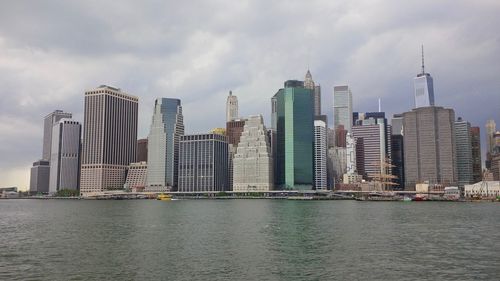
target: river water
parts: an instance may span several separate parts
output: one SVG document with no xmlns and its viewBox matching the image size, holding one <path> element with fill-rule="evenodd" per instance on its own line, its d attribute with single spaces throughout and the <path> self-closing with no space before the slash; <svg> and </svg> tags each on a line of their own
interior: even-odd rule
<svg viewBox="0 0 500 281">
<path fill-rule="evenodd" d="M 500 203 L 396 202 L 312 201 L 269 200 L 182 200 L 170 202 L 151 200 L 108 201 L 73 200 L 0 200 L 0 280 L 295 280 L 500 280 Z"/>
</svg>

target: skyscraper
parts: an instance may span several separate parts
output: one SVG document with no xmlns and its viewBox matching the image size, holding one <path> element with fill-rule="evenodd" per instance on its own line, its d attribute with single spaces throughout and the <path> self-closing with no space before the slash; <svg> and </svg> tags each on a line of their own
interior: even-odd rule
<svg viewBox="0 0 500 281">
<path fill-rule="evenodd" d="M 268 191 L 273 189 L 274 180 L 273 177 L 273 161 L 271 153 L 271 146 L 263 120 L 262 115 L 257 116 L 250 116 L 245 123 L 243 131 L 233 161 L 234 164 L 233 191 Z"/>
<path fill-rule="evenodd" d="M 402 114 L 394 114 L 394 115 L 391 121 L 392 130 L 391 139 L 391 157 L 393 166 L 392 169 L 392 173 L 395 177 L 396 188 L 400 189 L 404 189 L 405 180 L 404 171 L 404 148 L 403 125 L 403 118 Z"/>
<path fill-rule="evenodd" d="M 424 57 L 423 44 L 422 47 L 422 72 L 418 74 L 414 79 L 414 86 L 415 94 L 414 92 L 415 100 L 415 108 L 425 107 L 430 106 L 434 106 L 434 98 L 433 79 L 430 74 L 425 72 L 424 61 Z"/>
<path fill-rule="evenodd" d="M 226 136 L 215 134 L 197 134 L 195 135 L 187 135 L 181 136 L 179 146 L 179 181 L 178 190 L 182 192 L 209 191 L 229 191 L 228 176 L 228 145 Z"/>
<path fill-rule="evenodd" d="M 44 117 L 44 125 L 43 146 L 42 159 L 50 161 L 51 153 L 52 142 L 52 138 L 53 126 L 60 120 L 64 118 L 73 118 L 71 113 L 64 112 L 61 110 L 56 110 Z"/>
<path fill-rule="evenodd" d="M 125 171 L 130 163 L 135 162 L 136 156 L 137 142 L 138 98 L 127 94 L 116 88 L 103 85 L 95 89 L 85 92 L 84 121 L 80 193 L 85 194 L 103 191 L 109 189 L 122 189 L 125 182 Z"/>
<path fill-rule="evenodd" d="M 365 180 L 371 180 L 381 173 L 385 174 L 383 168 L 383 164 L 387 156 L 386 152 L 385 135 L 385 127 L 383 123 L 376 123 L 372 124 L 354 126 L 352 129 L 352 134 L 357 144 L 363 142 L 363 162 L 357 163 L 358 167 L 363 166 L 359 170 L 365 171 L 365 174 L 361 174 Z"/>
<path fill-rule="evenodd" d="M 228 122 L 238 118 L 238 101 L 237 96 L 232 95 L 232 91 L 230 91 L 229 94 L 228 98 L 227 96 L 226 109 L 226 122 Z"/>
<path fill-rule="evenodd" d="M 272 98 L 272 109 L 273 127 L 276 128 L 277 139 L 276 146 L 276 166 L 277 170 L 275 175 L 277 186 L 284 189 L 311 189 L 313 185 L 313 143 L 314 139 L 313 130 L 313 122 L 314 118 L 312 90 L 304 88 L 303 81 L 289 80 L 285 82 L 284 88 L 280 89 Z"/>
<path fill-rule="evenodd" d="M 353 117 L 352 100 L 352 95 L 351 91 L 347 85 L 345 86 L 335 86 L 334 89 L 333 100 L 334 128 L 336 128 L 340 125 L 343 125 L 345 130 L 352 132 Z"/>
<path fill-rule="evenodd" d="M 471 133 L 470 135 L 471 128 L 470 123 L 466 121 L 459 117 L 455 122 L 454 127 L 455 134 L 456 160 L 458 185 L 462 189 L 465 185 L 473 183 L 473 171 L 472 146 Z"/>
<path fill-rule="evenodd" d="M 234 119 L 230 121 L 226 122 L 226 134 L 228 138 L 229 148 L 229 172 L 228 177 L 229 185 L 229 189 L 232 190 L 233 186 L 234 163 L 233 163 L 235 152 L 236 154 L 237 148 L 247 119 L 237 118 L 239 119 Z"/>
<path fill-rule="evenodd" d="M 472 165 L 473 183 L 476 183 L 482 180 L 482 171 L 481 150 L 480 131 L 480 127 L 471 127 L 471 135 L 472 157 Z"/>
<path fill-rule="evenodd" d="M 49 192 L 50 167 L 50 161 L 41 159 L 33 163 L 30 172 L 30 193 L 44 193 L 44 194 Z"/>
<path fill-rule="evenodd" d="M 413 189 L 417 183 L 422 183 L 427 180 L 431 185 L 436 184 L 441 184 L 447 186 L 457 184 L 456 150 L 455 145 L 454 123 L 455 115 L 453 109 L 447 109 L 440 107 L 431 106 L 414 109 L 412 111 L 403 113 L 404 143 L 405 183 L 405 189 Z"/>
<path fill-rule="evenodd" d="M 165 98 L 159 98 L 155 100 L 154 111 L 148 139 L 147 189 L 152 189 L 156 190 L 161 188 L 174 189 L 177 187 L 178 172 L 178 164 L 179 142 L 180 136 L 184 134 L 184 129 L 181 102 L 179 99 Z"/>
<path fill-rule="evenodd" d="M 321 115 L 321 88 L 320 84 L 316 85 L 312 78 L 312 76 L 309 70 L 307 70 L 307 71 L 304 82 L 304 88 L 309 89 L 313 92 L 314 106 L 314 115 L 317 116 Z"/>
<path fill-rule="evenodd" d="M 55 193 L 63 189 L 79 190 L 80 168 L 81 128 L 80 123 L 69 119 L 62 119 L 54 125 L 52 135 L 51 157 L 50 166 L 49 193 Z"/>
<path fill-rule="evenodd" d="M 327 182 L 327 143 L 326 126 L 326 122 L 319 120 L 314 120 L 314 186 L 316 190 L 327 190 L 328 187 Z"/>
</svg>

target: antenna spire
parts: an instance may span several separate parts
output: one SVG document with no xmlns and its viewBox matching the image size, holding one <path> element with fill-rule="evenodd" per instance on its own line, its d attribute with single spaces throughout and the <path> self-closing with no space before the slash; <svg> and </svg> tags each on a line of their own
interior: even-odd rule
<svg viewBox="0 0 500 281">
<path fill-rule="evenodd" d="M 425 74 L 424 57 L 424 47 L 422 43 L 421 47 L 422 59 L 422 74 Z"/>
</svg>

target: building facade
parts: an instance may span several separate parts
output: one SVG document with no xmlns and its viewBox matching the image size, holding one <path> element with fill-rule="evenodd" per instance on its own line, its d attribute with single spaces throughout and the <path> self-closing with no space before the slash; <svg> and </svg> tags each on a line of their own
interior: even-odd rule
<svg viewBox="0 0 500 281">
<path fill-rule="evenodd" d="M 52 144 L 52 138 L 53 126 L 58 123 L 61 119 L 66 118 L 71 119 L 73 114 L 60 110 L 56 110 L 44 117 L 44 125 L 43 146 L 42 159 L 50 161 Z"/>
<path fill-rule="evenodd" d="M 478 127 L 471 127 L 471 132 L 470 130 L 471 135 L 472 157 L 472 165 L 473 183 L 476 183 L 482 180 L 482 164 L 481 147 L 480 132 L 480 128 Z"/>
<path fill-rule="evenodd" d="M 272 98 L 272 117 L 273 128 L 276 128 L 276 166 L 275 177 L 277 187 L 283 189 L 312 189 L 313 185 L 313 163 L 314 159 L 313 152 L 314 131 L 313 124 L 314 120 L 313 103 L 313 98 L 311 90 L 304 88 L 302 81 L 293 80 L 289 80 L 285 82 L 284 88 L 280 89 Z"/>
<path fill-rule="evenodd" d="M 154 111 L 148 139 L 148 157 L 147 180 L 147 185 L 146 189 L 150 188 L 155 189 L 163 187 L 167 187 L 172 190 L 177 189 L 179 146 L 179 139 L 184 133 L 184 128 L 181 102 L 179 99 L 165 98 L 158 98 L 155 102 Z"/>
<path fill-rule="evenodd" d="M 141 161 L 142 162 L 130 163 L 130 164 L 127 170 L 127 174 L 126 181 L 124 187 L 126 189 L 136 192 L 144 191 L 146 186 L 147 180 L 147 162 Z"/>
<path fill-rule="evenodd" d="M 425 72 L 424 62 L 423 45 L 422 48 L 422 72 L 417 75 L 414 79 L 414 90 L 415 108 L 434 106 L 434 98 L 433 79 L 430 74 Z"/>
<path fill-rule="evenodd" d="M 315 120 L 314 123 L 314 186 L 316 190 L 328 190 L 327 173 L 327 135 L 326 131 L 327 127 L 325 122 L 321 120 Z"/>
<path fill-rule="evenodd" d="M 318 116 L 321 115 L 321 87 L 320 85 L 316 85 L 312 78 L 312 76 L 309 70 L 307 70 L 307 71 L 304 82 L 304 88 L 309 89 L 311 90 L 313 94 L 314 104 L 314 116 Z"/>
<path fill-rule="evenodd" d="M 273 161 L 271 151 L 271 146 L 270 141 L 267 135 L 267 130 L 264 125 L 263 119 L 260 114 L 259 116 L 250 116 L 246 121 L 233 161 L 234 166 L 233 183 L 233 191 L 247 192 L 254 191 L 268 191 L 273 189 L 274 180 L 273 175 Z"/>
<path fill-rule="evenodd" d="M 334 86 L 333 103 L 333 119 L 334 128 L 336 128 L 340 125 L 343 125 L 345 130 L 351 132 L 353 121 L 353 115 L 352 94 L 350 88 L 347 85 L 343 86 Z"/>
<path fill-rule="evenodd" d="M 136 161 L 141 162 L 147 162 L 148 148 L 148 139 L 146 138 L 144 139 L 139 139 L 137 142 L 137 156 Z"/>
<path fill-rule="evenodd" d="M 238 101 L 237 96 L 233 95 L 231 90 L 229 93 L 229 96 L 227 97 L 226 108 L 226 122 L 228 122 L 238 118 Z"/>
<path fill-rule="evenodd" d="M 80 176 L 80 170 L 81 132 L 81 125 L 79 122 L 68 119 L 62 119 L 53 126 L 52 138 L 49 187 L 49 193 L 53 194 L 63 189 L 79 190 Z"/>
<path fill-rule="evenodd" d="M 179 146 L 179 180 L 178 191 L 185 192 L 212 191 L 229 191 L 228 172 L 228 158 L 229 160 L 227 137 L 222 135 L 212 134 L 197 134 L 195 135 L 187 135 L 181 136 Z"/>
<path fill-rule="evenodd" d="M 83 195 L 95 192 L 99 192 L 110 189 L 122 189 L 125 182 L 125 172 L 129 164 L 136 160 L 137 139 L 138 98 L 127 94 L 119 89 L 103 85 L 95 89 L 85 92 L 84 119 L 80 192 Z"/>
<path fill-rule="evenodd" d="M 457 171 L 458 187 L 463 188 L 467 184 L 473 184 L 473 164 L 472 151 L 471 128 L 470 123 L 466 121 L 459 117 L 455 122 L 454 126 L 455 138 L 456 156 L 457 162 L 456 160 Z"/>
<path fill-rule="evenodd" d="M 422 107 L 403 114 L 404 139 L 405 189 L 414 189 L 416 184 L 427 182 L 431 185 L 438 184 L 449 186 L 457 185 L 457 175 L 454 124 L 455 115 L 453 109 L 447 109 L 440 107 Z"/>
<path fill-rule="evenodd" d="M 33 165 L 30 171 L 30 193 L 41 193 L 45 194 L 49 192 L 50 168 L 50 162 L 42 159 L 33 163 Z"/>
<path fill-rule="evenodd" d="M 395 188 L 403 190 L 405 185 L 404 168 L 404 153 L 403 122 L 403 118 L 402 114 L 394 114 L 394 115 L 391 121 L 392 130 L 391 139 L 391 158 L 393 167 L 392 168 L 392 174 L 396 177 L 394 182 L 396 183 Z"/>
<path fill-rule="evenodd" d="M 361 174 L 365 180 L 370 180 L 380 174 L 385 172 L 383 169 L 383 164 L 387 156 L 386 152 L 385 133 L 385 127 L 383 123 L 381 124 L 374 124 L 354 126 L 352 129 L 352 133 L 353 137 L 357 143 L 363 143 L 363 163 L 356 163 L 363 167 L 357 170 L 362 170 L 365 174 Z"/>
</svg>

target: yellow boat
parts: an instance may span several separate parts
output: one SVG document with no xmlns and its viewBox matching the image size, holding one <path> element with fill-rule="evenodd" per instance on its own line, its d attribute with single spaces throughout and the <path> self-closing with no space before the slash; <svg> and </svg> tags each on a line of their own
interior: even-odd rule
<svg viewBox="0 0 500 281">
<path fill-rule="evenodd" d="M 168 194 L 160 194 L 157 196 L 157 200 L 168 201 L 172 200 L 172 196 Z"/>
</svg>

